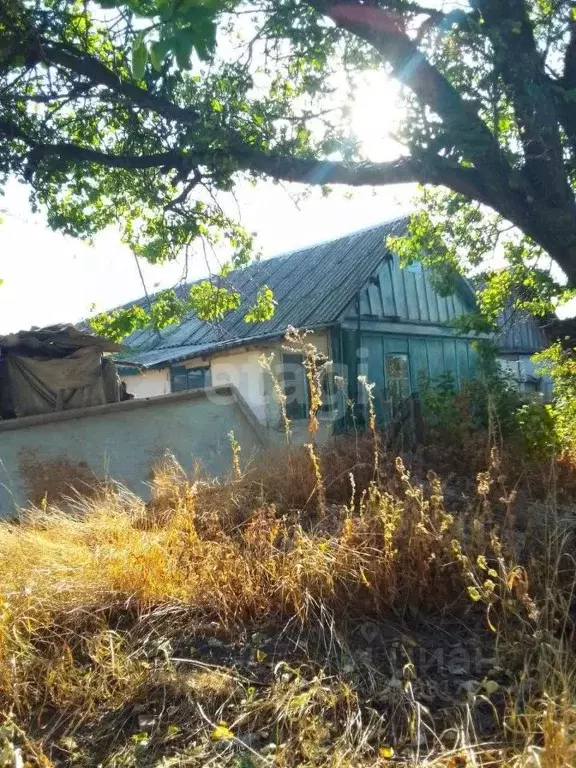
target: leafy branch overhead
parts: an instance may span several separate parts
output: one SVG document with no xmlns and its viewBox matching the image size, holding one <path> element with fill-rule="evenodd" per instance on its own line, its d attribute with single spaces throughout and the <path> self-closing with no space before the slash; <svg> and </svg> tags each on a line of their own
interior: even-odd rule
<svg viewBox="0 0 576 768">
<path fill-rule="evenodd" d="M 137 329 L 148 326 L 158 330 L 178 322 L 191 311 L 201 320 L 221 320 L 227 313 L 240 308 L 242 299 L 241 295 L 233 288 L 216 285 L 211 281 L 203 281 L 193 285 L 184 299 L 178 297 L 174 290 L 164 291 L 154 299 L 146 309 L 137 305 L 100 314 L 90 320 L 91 327 L 97 334 L 118 342 L 125 338 Z M 274 302 L 272 290 L 266 286 L 260 286 L 252 305 L 243 316 L 246 322 L 261 322 L 271 318 L 274 311 Z"/>
<path fill-rule="evenodd" d="M 563 284 L 576 288 L 576 12 L 569 0 L 472 0 L 462 4 L 392 0 L 332 2 L 325 0 L 103 0 L 91 4 L 67 0 L 3 0 L 0 11 L 0 181 L 15 176 L 30 185 L 33 204 L 46 209 L 50 227 L 87 239 L 110 224 L 120 225 L 124 240 L 136 254 L 156 263 L 176 257 L 200 238 L 210 247 L 222 242 L 230 247 L 233 267 L 244 266 L 251 257 L 252 239 L 222 207 L 221 194 L 233 191 L 239 180 L 264 178 L 324 187 L 335 184 L 358 187 L 417 182 L 424 186 L 420 213 L 400 248 L 408 261 L 425 252 L 443 276 L 479 267 L 495 251 L 513 267 L 513 281 L 533 291 L 530 301 L 542 309 L 566 296 Z M 350 122 L 350 97 L 359 72 L 383 70 L 402 83 L 403 125 L 397 137 L 404 149 L 395 160 L 380 163 L 364 155 Z M 184 300 L 163 296 L 154 315 L 135 309 L 121 321 L 127 326 L 150 321 L 158 327 L 190 309 L 214 316 L 235 306 L 234 290 L 221 284 L 199 289 Z M 272 310 L 272 299 L 263 288 L 248 319 Z M 374 93 L 375 119 L 386 106 Z"/>
</svg>

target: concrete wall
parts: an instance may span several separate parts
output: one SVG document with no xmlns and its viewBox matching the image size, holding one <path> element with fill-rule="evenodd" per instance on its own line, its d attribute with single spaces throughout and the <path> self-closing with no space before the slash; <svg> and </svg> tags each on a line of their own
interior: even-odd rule
<svg viewBox="0 0 576 768">
<path fill-rule="evenodd" d="M 80 488 L 88 486 L 93 478 L 116 480 L 146 497 L 152 467 L 167 450 L 171 451 L 186 470 L 191 471 L 199 461 L 210 474 L 227 474 L 231 468 L 231 449 L 228 434 L 233 431 L 242 448 L 242 461 L 248 460 L 251 454 L 261 449 L 265 441 L 264 432 L 239 393 L 231 387 L 202 391 L 178 393 L 157 398 L 136 400 L 0 422 L 0 514 L 7 515 L 31 499 L 38 501 L 42 498 L 43 488 L 63 490 L 73 485 Z"/>
<path fill-rule="evenodd" d="M 120 377 L 126 384 L 128 392 L 132 394 L 137 398 L 145 398 L 159 396 L 169 394 L 171 390 L 170 381 L 170 374 L 169 367 L 161 370 L 153 370 L 138 372 L 131 374 L 122 374 Z"/>
</svg>

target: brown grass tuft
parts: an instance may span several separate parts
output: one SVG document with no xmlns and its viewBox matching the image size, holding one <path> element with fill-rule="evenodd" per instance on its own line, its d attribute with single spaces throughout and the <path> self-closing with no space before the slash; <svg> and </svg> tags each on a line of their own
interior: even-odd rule
<svg viewBox="0 0 576 768">
<path fill-rule="evenodd" d="M 504 476 L 501 459 L 495 452 L 472 488 L 446 485 L 436 473 L 410 472 L 402 461 L 379 456 L 378 481 L 374 481 L 373 443 L 340 440 L 313 457 L 294 447 L 222 482 L 187 477 L 169 457 L 156 469 L 149 503 L 121 489 L 105 489 L 97 498 L 83 498 L 70 513 L 51 505 L 26 513 L 20 521 L 0 523 L 0 713 L 0 767 L 22 754 L 30 765 L 361 766 L 406 765 L 560 767 L 575 765 L 576 723 L 572 610 L 575 579 L 573 506 L 561 508 L 551 499 L 529 503 Z"/>
</svg>

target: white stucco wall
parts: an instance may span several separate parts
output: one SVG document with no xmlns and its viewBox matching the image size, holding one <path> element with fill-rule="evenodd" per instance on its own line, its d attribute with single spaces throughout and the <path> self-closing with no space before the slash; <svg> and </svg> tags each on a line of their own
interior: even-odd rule
<svg viewBox="0 0 576 768">
<path fill-rule="evenodd" d="M 126 383 L 127 391 L 137 399 L 165 395 L 170 393 L 170 373 L 168 368 L 160 370 L 151 370 L 133 374 L 123 375 L 119 377 Z"/>
<path fill-rule="evenodd" d="M 276 368 L 280 362 L 284 343 L 280 341 L 265 346 L 239 350 L 232 350 L 214 355 L 210 360 L 213 386 L 224 386 L 231 384 L 236 387 L 244 399 L 253 411 L 260 423 L 273 430 L 279 429 L 281 425 L 280 407 L 270 375 L 259 362 L 262 355 L 273 356 L 271 364 L 272 369 L 277 376 Z M 328 335 L 323 331 L 308 335 L 307 340 L 314 344 L 319 353 L 328 355 Z"/>
<path fill-rule="evenodd" d="M 210 359 L 212 385 L 216 387 L 231 384 L 235 386 L 261 423 L 266 424 L 266 413 L 264 372 L 259 362 L 259 358 L 266 351 L 260 347 L 247 350 L 232 350 L 215 355 Z"/>
</svg>

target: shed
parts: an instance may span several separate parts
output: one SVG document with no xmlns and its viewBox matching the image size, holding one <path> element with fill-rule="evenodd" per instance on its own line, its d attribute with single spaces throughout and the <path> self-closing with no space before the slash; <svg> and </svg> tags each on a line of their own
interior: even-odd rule
<svg viewBox="0 0 576 768">
<path fill-rule="evenodd" d="M 70 325 L 56 325 L 43 328 L 36 328 L 0 337 L 0 399 L 2 419 L 28 416 L 119 401 L 121 397 L 120 383 L 113 361 L 103 356 L 105 352 L 120 352 L 122 347 L 107 340 L 79 330 Z"/>
</svg>

